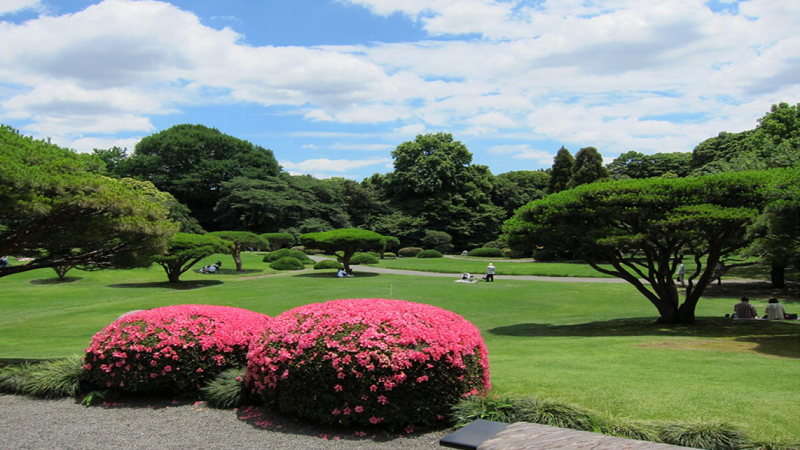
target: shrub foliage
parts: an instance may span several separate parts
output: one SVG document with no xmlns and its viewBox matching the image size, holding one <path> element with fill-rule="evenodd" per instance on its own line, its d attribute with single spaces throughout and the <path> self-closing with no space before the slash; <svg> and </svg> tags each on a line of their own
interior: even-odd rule
<svg viewBox="0 0 800 450">
<path fill-rule="evenodd" d="M 374 264 L 378 264 L 379 262 L 377 257 L 369 253 L 357 253 L 353 255 L 350 261 L 350 265 Z"/>
<path fill-rule="evenodd" d="M 490 386 L 487 350 L 478 330 L 461 316 L 429 305 L 386 299 L 335 300 L 296 308 L 277 316 L 262 335 L 253 340 L 248 356 L 247 383 L 266 401 L 273 404 L 281 411 L 321 422 L 349 425 L 387 425 L 391 427 L 435 423 L 444 419 L 450 407 L 463 398 L 484 392 Z"/>
<path fill-rule="evenodd" d="M 337 261 L 326 259 L 327 260 L 322 260 L 316 263 L 313 267 L 315 270 L 334 269 L 339 269 L 343 267 L 343 265 Z"/>
<path fill-rule="evenodd" d="M 222 371 L 244 365 L 248 344 L 253 335 L 262 330 L 269 318 L 264 315 L 238 308 L 204 305 L 177 305 L 132 313 L 114 322 L 95 335 L 86 351 L 83 377 L 95 386 L 120 392 L 173 392 L 186 393 L 193 392 Z"/>
<path fill-rule="evenodd" d="M 419 258 L 442 258 L 443 254 L 436 250 L 430 249 L 428 250 L 424 250 L 418 253 L 416 257 Z"/>
<path fill-rule="evenodd" d="M 285 257 L 291 257 L 299 260 L 304 263 L 311 263 L 312 261 L 307 255 L 307 254 L 300 250 L 290 249 L 282 249 L 268 253 L 263 259 L 263 261 L 271 263 Z"/>
<path fill-rule="evenodd" d="M 416 257 L 418 253 L 419 253 L 424 250 L 423 249 L 418 247 L 405 247 L 398 250 L 397 254 L 402 257 Z"/>
<path fill-rule="evenodd" d="M 504 257 L 503 253 L 501 249 L 488 247 L 478 248 L 469 251 L 468 256 L 477 257 Z"/>
<path fill-rule="evenodd" d="M 296 258 L 289 256 L 283 257 L 275 261 L 270 264 L 270 268 L 277 270 L 285 271 L 296 270 L 303 270 L 305 267 L 302 261 Z"/>
</svg>

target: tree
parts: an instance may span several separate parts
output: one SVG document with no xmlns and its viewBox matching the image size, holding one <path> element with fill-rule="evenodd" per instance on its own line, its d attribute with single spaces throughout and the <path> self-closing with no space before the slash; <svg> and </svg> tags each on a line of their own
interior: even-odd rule
<svg viewBox="0 0 800 450">
<path fill-rule="evenodd" d="M 178 125 L 144 138 L 136 146 L 133 154 L 123 165 L 125 175 L 153 182 L 156 187 L 172 194 L 182 203 L 188 206 L 204 228 L 214 229 L 216 225 L 214 207 L 225 194 L 223 183 L 238 177 L 245 177 L 257 180 L 277 176 L 281 169 L 274 156 L 272 151 L 201 125 Z"/>
<path fill-rule="evenodd" d="M 607 166 L 608 173 L 615 178 L 632 178 L 637 179 L 663 176 L 669 174 L 673 174 L 679 177 L 684 177 L 688 175 L 691 169 L 692 153 L 659 153 L 652 155 L 646 155 L 634 151 L 630 151 L 622 154 Z"/>
<path fill-rule="evenodd" d="M 241 252 L 253 248 L 269 248 L 269 241 L 254 233 L 241 231 L 220 231 L 216 232 L 208 233 L 209 235 L 216 236 L 224 240 L 233 243 L 230 247 L 230 253 L 235 263 L 236 270 L 241 272 L 243 270 L 241 258 Z"/>
<path fill-rule="evenodd" d="M 295 236 L 290 233 L 279 233 L 264 233 L 259 235 L 264 239 L 270 243 L 269 249 L 272 251 L 275 251 L 285 247 L 290 247 L 295 241 Z"/>
<path fill-rule="evenodd" d="M 551 169 L 549 184 L 549 193 L 555 193 L 567 189 L 572 177 L 574 162 L 574 158 L 567 148 L 562 146 L 558 151 L 554 159 L 554 163 Z"/>
<path fill-rule="evenodd" d="M 161 255 L 154 257 L 154 261 L 163 267 L 170 283 L 180 283 L 179 277 L 198 262 L 204 258 L 219 253 L 230 253 L 233 244 L 218 237 L 208 234 L 202 235 L 183 233 L 176 233 L 170 241 L 167 251 Z"/>
<path fill-rule="evenodd" d="M 128 156 L 127 149 L 114 146 L 114 147 L 107 149 L 94 149 L 92 153 L 102 161 L 105 165 L 105 172 L 111 176 L 118 177 L 122 177 L 125 170 L 124 165 L 127 161 Z"/>
<path fill-rule="evenodd" d="M 467 246 L 481 242 L 487 236 L 494 236 L 499 232 L 503 211 L 491 203 L 492 175 L 486 166 L 471 164 L 472 155 L 464 144 L 454 140 L 451 134 L 437 133 L 416 136 L 415 140 L 402 143 L 392 153 L 394 160 L 394 172 L 391 177 L 387 177 L 387 192 L 391 204 L 408 216 L 422 218 L 424 229 L 443 231 L 451 235 L 456 246 Z"/>
<path fill-rule="evenodd" d="M 771 268 L 771 282 L 774 287 L 786 287 L 784 271 L 788 266 L 793 265 L 800 271 L 800 166 L 782 172 L 770 182 L 765 193 L 768 202 L 762 213 L 748 232 L 748 237 L 753 240 L 746 253 L 759 256 L 763 262 L 770 264 Z"/>
<path fill-rule="evenodd" d="M 714 266 L 723 256 L 747 246 L 744 236 L 746 227 L 753 223 L 764 200 L 763 186 L 778 172 L 765 171 L 712 175 L 696 178 L 627 180 L 586 185 L 532 202 L 519 210 L 515 217 L 506 222 L 504 229 L 512 248 L 529 250 L 531 245 L 567 250 L 585 261 L 599 272 L 621 278 L 635 286 L 658 310 L 662 323 L 693 322 L 697 302 L 712 278 Z M 691 274 L 683 303 L 674 284 L 674 275 L 684 250 L 693 254 L 697 269 Z M 600 267 L 601 263 L 611 264 L 611 269 Z"/>
<path fill-rule="evenodd" d="M 536 199 L 541 198 L 546 194 L 551 176 L 547 172 L 541 171 L 512 171 L 495 176 L 493 183 L 493 187 L 491 196 L 493 204 L 502 207 L 505 213 L 504 219 L 511 217 L 516 209 Z"/>
<path fill-rule="evenodd" d="M 608 177 L 608 172 L 603 165 L 603 159 L 601 154 L 593 147 L 585 147 L 578 151 L 576 155 L 572 171 L 572 176 L 569 183 L 570 188 L 585 184 L 588 184 Z"/>
<path fill-rule="evenodd" d="M 367 228 L 382 235 L 390 235 L 395 236 L 407 245 L 413 245 L 420 244 L 424 233 L 423 229 L 424 225 L 424 220 L 418 217 L 411 216 L 399 211 L 390 214 L 370 217 L 367 222 Z"/>
<path fill-rule="evenodd" d="M 400 248 L 402 242 L 397 238 L 393 236 L 384 236 L 385 242 L 384 250 L 380 252 L 381 259 L 384 259 L 384 255 L 385 251 L 394 251 Z"/>
<path fill-rule="evenodd" d="M 108 178 L 97 173 L 102 166 L 96 157 L 78 154 L 45 142 L 23 137 L 9 127 L 1 127 L 0 132 L 0 254 L 36 257 L 27 264 L 0 269 L 0 277 L 45 267 L 83 266 L 97 268 L 127 265 L 163 251 L 171 235 L 177 231 L 177 225 L 168 219 L 168 209 L 153 190 L 142 189 L 129 181 Z"/>
<path fill-rule="evenodd" d="M 315 233 L 302 234 L 299 239 L 303 246 L 310 248 L 318 248 L 332 253 L 340 251 L 343 252 L 342 263 L 346 271 L 350 274 L 350 259 L 356 252 L 373 250 L 381 252 L 385 246 L 385 241 L 383 236 L 377 233 L 368 230 L 348 228 Z"/>
</svg>

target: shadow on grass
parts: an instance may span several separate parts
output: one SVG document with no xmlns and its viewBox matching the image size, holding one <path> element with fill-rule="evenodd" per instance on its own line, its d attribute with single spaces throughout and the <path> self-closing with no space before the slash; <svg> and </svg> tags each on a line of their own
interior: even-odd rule
<svg viewBox="0 0 800 450">
<path fill-rule="evenodd" d="M 323 272 L 321 273 L 317 272 L 312 273 L 304 273 L 296 275 L 296 277 L 317 278 L 321 278 L 338 279 L 336 276 L 336 272 Z M 355 272 L 354 277 L 351 278 L 362 278 L 375 277 L 380 276 L 380 273 L 364 272 Z M 349 278 L 342 278 L 342 280 L 351 279 Z"/>
<path fill-rule="evenodd" d="M 57 278 L 37 279 L 28 281 L 30 284 L 41 285 L 54 285 L 70 283 L 78 281 L 84 279 L 81 277 L 66 277 L 63 281 Z"/>
<path fill-rule="evenodd" d="M 732 339 L 737 342 L 753 344 L 747 346 L 747 350 L 775 356 L 800 358 L 800 324 L 796 321 L 776 321 L 744 320 L 740 321 L 724 318 L 698 318 L 696 323 L 691 325 L 685 324 L 665 325 L 655 324 L 651 318 L 634 318 L 567 325 L 557 325 L 532 323 L 509 325 L 488 330 L 490 334 L 507 336 L 536 337 L 620 337 L 652 336 Z"/>
<path fill-rule="evenodd" d="M 142 288 L 167 288 L 175 290 L 190 290 L 219 285 L 224 284 L 224 281 L 210 279 L 208 280 L 203 280 L 181 281 L 180 283 L 160 282 L 136 283 L 125 283 L 108 285 L 108 287 L 115 288 L 131 288 L 135 289 Z"/>
<path fill-rule="evenodd" d="M 225 269 L 219 268 L 215 274 L 206 274 L 210 276 L 216 275 L 231 276 L 239 276 L 253 274 L 259 274 L 265 271 L 262 269 L 244 269 L 241 271 L 236 271 L 236 269 Z"/>
<path fill-rule="evenodd" d="M 747 296 L 754 300 L 765 300 L 771 298 L 777 298 L 783 303 L 796 303 L 800 304 L 800 285 L 792 283 L 785 288 L 776 288 L 772 287 L 771 283 L 764 281 L 756 281 L 744 283 L 732 283 L 726 284 L 724 277 L 722 285 L 712 284 L 707 287 L 704 291 L 702 297 L 707 298 L 732 298 L 737 299 L 743 296 Z"/>
</svg>

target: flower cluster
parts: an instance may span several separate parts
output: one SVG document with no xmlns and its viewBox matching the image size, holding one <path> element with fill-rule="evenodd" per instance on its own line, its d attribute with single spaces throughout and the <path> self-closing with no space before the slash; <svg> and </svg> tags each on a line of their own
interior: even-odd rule
<svg viewBox="0 0 800 450">
<path fill-rule="evenodd" d="M 386 425 L 398 427 L 414 424 L 431 424 L 443 419 L 452 405 L 462 398 L 485 392 L 490 386 L 487 350 L 478 330 L 460 315 L 429 305 L 387 299 L 354 299 L 308 305 L 290 310 L 273 319 L 261 336 L 253 339 L 249 350 L 246 383 L 259 395 L 282 411 L 323 422 L 350 425 Z"/>
<path fill-rule="evenodd" d="M 96 334 L 86 350 L 84 369 L 84 379 L 98 387 L 111 389 L 121 392 L 192 392 L 224 370 L 244 365 L 249 343 L 253 336 L 262 331 L 270 319 L 264 315 L 243 309 L 230 307 L 202 305 L 178 305 L 137 312 L 123 316 Z"/>
</svg>

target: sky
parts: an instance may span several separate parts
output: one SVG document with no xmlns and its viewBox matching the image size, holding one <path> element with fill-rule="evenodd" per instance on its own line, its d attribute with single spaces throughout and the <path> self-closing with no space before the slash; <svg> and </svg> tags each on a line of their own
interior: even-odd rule
<svg viewBox="0 0 800 450">
<path fill-rule="evenodd" d="M 132 151 L 140 138 L 181 123 L 202 124 L 270 149 L 288 173 L 359 180 L 392 170 L 391 152 L 402 143 L 424 133 L 449 132 L 474 154 L 473 163 L 488 165 L 494 174 L 551 167 L 555 153 L 563 145 L 573 152 L 594 145 L 608 162 L 627 150 L 645 153 L 691 151 L 698 143 L 723 131 L 736 132 L 754 128 L 773 103 L 800 103 L 800 1 L 792 0 L 247 0 L 0 0 L 0 123 L 81 152 L 118 146 Z"/>
</svg>

